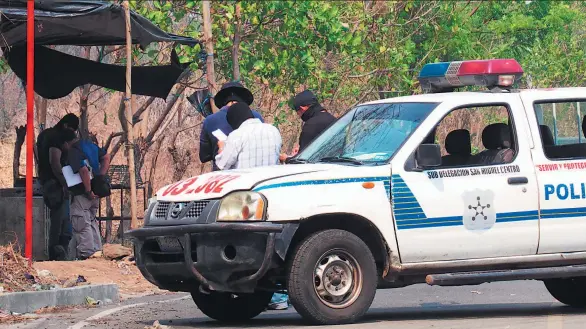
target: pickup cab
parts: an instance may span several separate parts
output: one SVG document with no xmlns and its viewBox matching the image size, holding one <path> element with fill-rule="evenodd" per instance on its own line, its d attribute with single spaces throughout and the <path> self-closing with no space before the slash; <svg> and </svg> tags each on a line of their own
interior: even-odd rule
<svg viewBox="0 0 586 329">
<path fill-rule="evenodd" d="M 586 106 L 586 88 L 514 90 L 510 87 L 522 76 L 522 69 L 514 59 L 501 59 L 427 64 L 418 76 L 424 94 L 380 100 L 358 105 L 348 111 L 286 165 L 209 173 L 164 186 L 149 203 L 143 227 L 127 232 L 134 240 L 136 263 L 146 279 L 165 290 L 190 292 L 196 304 L 205 315 L 220 321 L 244 321 L 264 312 L 274 292 L 287 292 L 293 306 L 302 317 L 315 324 L 336 324 L 356 322 L 369 309 L 377 289 L 397 288 L 415 284 L 442 285 L 473 285 L 488 282 L 518 280 L 542 280 L 550 293 L 563 304 L 586 309 L 586 127 L 582 111 Z M 455 92 L 456 87 L 485 86 L 487 91 Z"/>
</svg>

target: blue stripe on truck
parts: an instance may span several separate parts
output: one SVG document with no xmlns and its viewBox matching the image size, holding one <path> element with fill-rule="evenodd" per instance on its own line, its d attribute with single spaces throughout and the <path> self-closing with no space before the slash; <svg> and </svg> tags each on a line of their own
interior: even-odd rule
<svg viewBox="0 0 586 329">
<path fill-rule="evenodd" d="M 314 185 L 327 185 L 351 183 L 374 182 L 383 182 L 387 196 L 393 195 L 392 204 L 393 212 L 396 224 L 398 230 L 458 226 L 463 225 L 462 216 L 432 217 L 427 217 L 416 197 L 408 186 L 399 175 L 393 175 L 391 178 L 383 176 L 316 180 L 311 180 L 270 184 L 257 187 L 253 191 L 260 191 L 277 188 L 301 186 Z M 540 217 L 538 210 L 500 213 L 496 213 L 496 223 L 503 223 L 538 220 Z M 562 208 L 558 209 L 545 209 L 541 210 L 541 219 L 561 218 L 586 217 L 586 208 Z"/>
</svg>

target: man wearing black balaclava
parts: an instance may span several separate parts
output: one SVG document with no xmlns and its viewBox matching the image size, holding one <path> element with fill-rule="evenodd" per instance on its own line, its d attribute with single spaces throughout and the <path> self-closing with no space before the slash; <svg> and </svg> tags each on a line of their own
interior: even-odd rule
<svg viewBox="0 0 586 329">
<path fill-rule="evenodd" d="M 227 121 L 234 130 L 225 141 L 218 141 L 218 154 L 215 158 L 217 167 L 222 170 L 233 169 L 241 169 L 277 165 L 279 160 L 279 154 L 282 144 L 282 140 L 279 132 L 277 128 L 271 124 L 263 123 L 257 118 L 255 118 L 249 107 L 244 103 L 237 103 L 229 107 L 227 114 Z"/>
<path fill-rule="evenodd" d="M 303 150 L 308 145 L 337 119 L 325 110 L 318 101 L 316 96 L 310 90 L 306 90 L 294 96 L 293 103 L 294 109 L 303 121 L 303 126 L 299 141 L 299 151 Z M 286 160 L 287 156 L 283 154 L 280 157 L 281 162 Z"/>
<path fill-rule="evenodd" d="M 202 164 L 213 160 L 213 169 L 214 171 L 219 169 L 216 164 L 214 159 L 218 152 L 218 146 L 217 148 L 218 139 L 214 136 L 213 131 L 220 130 L 224 135 L 228 136 L 233 130 L 226 120 L 227 112 L 230 106 L 237 103 L 252 104 L 254 98 L 252 93 L 239 82 L 228 82 L 222 86 L 214 98 L 215 105 L 221 109 L 217 112 L 208 116 L 204 120 L 200 136 L 200 140 L 199 157 Z M 263 122 L 262 116 L 257 112 L 252 110 L 253 116 Z"/>
</svg>

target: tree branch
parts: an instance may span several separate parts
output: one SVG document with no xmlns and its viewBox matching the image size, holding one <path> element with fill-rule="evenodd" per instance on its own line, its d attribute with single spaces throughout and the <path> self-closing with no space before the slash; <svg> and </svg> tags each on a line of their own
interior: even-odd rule
<svg viewBox="0 0 586 329">
<path fill-rule="evenodd" d="M 482 0 L 472 11 L 469 15 L 469 17 L 472 17 L 478 10 L 481 6 L 482 4 Z"/>
<path fill-rule="evenodd" d="M 133 124 L 135 124 L 142 120 L 140 118 L 140 117 L 148 108 L 154 101 L 155 99 L 155 97 L 150 97 L 136 112 L 133 116 L 132 121 L 133 119 Z"/>
<path fill-rule="evenodd" d="M 176 93 L 174 94 L 172 99 L 168 102 L 164 111 L 159 117 L 145 139 L 145 143 L 149 144 L 151 143 L 155 135 L 165 120 L 167 116 L 173 108 L 180 96 L 185 90 L 185 86 L 180 86 Z"/>
<path fill-rule="evenodd" d="M 124 132 L 118 132 L 116 133 L 111 133 L 105 143 L 103 147 L 104 150 L 108 150 L 113 139 L 113 138 L 123 136 L 124 134 Z"/>
<path fill-rule="evenodd" d="M 240 80 L 239 55 L 239 50 L 241 38 L 241 31 L 240 33 L 242 23 L 241 20 L 241 4 L 239 0 L 235 4 L 235 21 L 233 42 L 232 53 L 233 78 L 236 81 Z"/>
<path fill-rule="evenodd" d="M 374 70 L 363 74 L 357 75 L 351 75 L 347 77 L 352 78 L 359 78 L 369 76 L 375 74 L 381 73 L 385 73 L 391 70 L 389 69 L 376 69 Z"/>
<path fill-rule="evenodd" d="M 125 46 L 120 46 L 122 47 L 114 47 L 106 51 L 102 54 L 102 59 L 106 57 L 108 55 L 114 52 L 125 49 Z"/>
</svg>

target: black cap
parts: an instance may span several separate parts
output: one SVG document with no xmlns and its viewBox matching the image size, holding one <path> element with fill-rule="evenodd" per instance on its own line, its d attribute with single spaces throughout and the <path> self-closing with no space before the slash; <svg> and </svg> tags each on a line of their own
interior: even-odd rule
<svg viewBox="0 0 586 329">
<path fill-rule="evenodd" d="M 234 100 L 246 103 L 246 104 L 251 105 L 254 99 L 253 94 L 239 82 L 228 82 L 223 85 L 220 91 L 219 90 L 214 98 L 215 103 L 218 108 L 222 108 L 224 106 L 230 101 Z"/>
<path fill-rule="evenodd" d="M 293 100 L 293 108 L 296 112 L 298 110 L 300 106 L 317 104 L 318 102 L 317 97 L 310 90 L 306 90 L 296 95 Z"/>
</svg>

